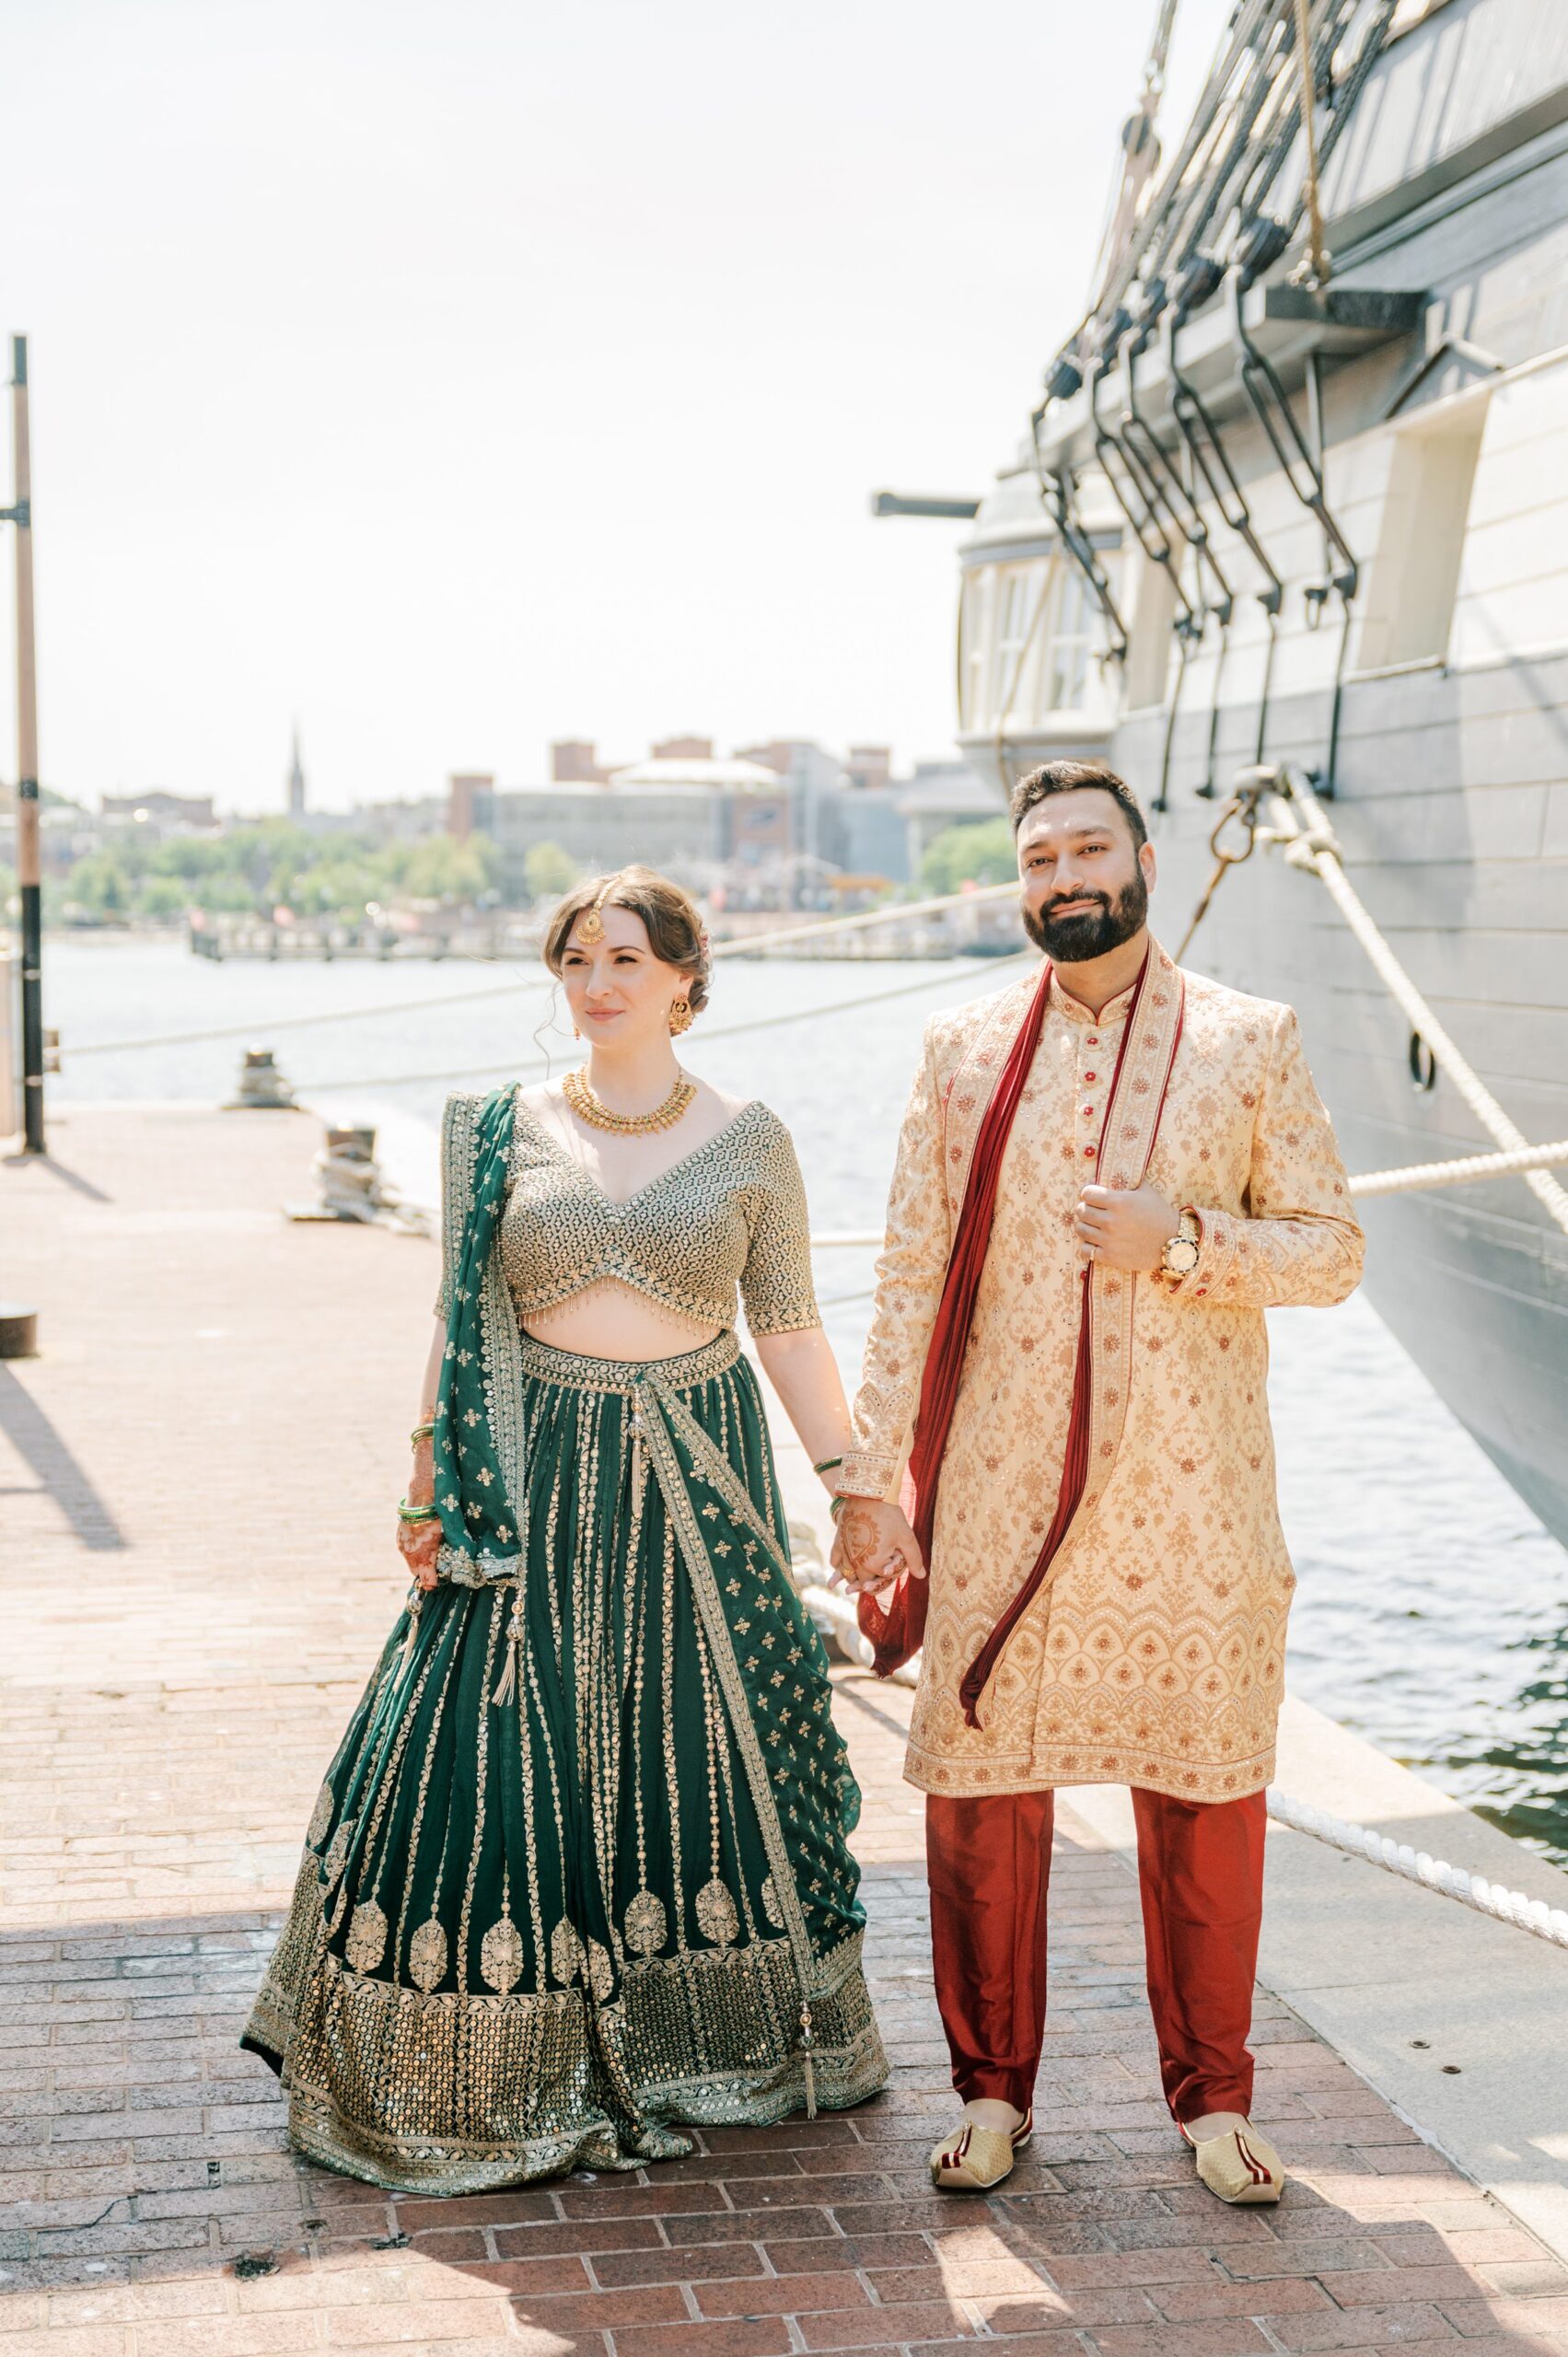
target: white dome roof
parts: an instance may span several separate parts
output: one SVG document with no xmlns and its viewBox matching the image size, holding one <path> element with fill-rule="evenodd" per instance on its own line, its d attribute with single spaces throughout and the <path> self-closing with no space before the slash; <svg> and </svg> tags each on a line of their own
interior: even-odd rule
<svg viewBox="0 0 1568 2357">
<path fill-rule="evenodd" d="M 771 769 L 747 760 L 668 757 L 646 760 L 611 772 L 610 783 L 617 787 L 641 787 L 662 789 L 696 787 L 743 792 L 780 792 L 785 790 L 786 781 Z"/>
</svg>

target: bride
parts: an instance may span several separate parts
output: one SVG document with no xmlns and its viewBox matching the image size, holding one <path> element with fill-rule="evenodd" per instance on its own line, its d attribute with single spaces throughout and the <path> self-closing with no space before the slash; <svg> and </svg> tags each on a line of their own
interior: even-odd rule
<svg viewBox="0 0 1568 2357">
<path fill-rule="evenodd" d="M 638 866 L 579 886 L 557 909 L 543 949 L 589 1052 L 562 1085 L 452 1097 L 444 1120 L 443 1277 L 398 1537 L 415 1585 L 319 1793 L 289 1918 L 244 2037 L 288 2087 L 292 2140 L 315 2160 L 393 2189 L 463 2193 L 584 2166 L 623 2169 L 691 2151 L 683 2125 L 775 2121 L 796 2108 L 855 2105 L 889 2073 L 862 1974 L 858 1871 L 846 1845 L 860 1798 L 832 1720 L 825 1654 L 791 1584 L 784 1517 L 759 1389 L 735 1335 L 738 1287 L 761 1364 L 827 1487 L 849 1438 L 848 1408 L 814 1298 L 805 1195 L 789 1132 L 759 1099 L 734 1100 L 680 1069 L 672 1044 L 706 1002 L 710 961 L 695 908 L 678 887 Z"/>
</svg>

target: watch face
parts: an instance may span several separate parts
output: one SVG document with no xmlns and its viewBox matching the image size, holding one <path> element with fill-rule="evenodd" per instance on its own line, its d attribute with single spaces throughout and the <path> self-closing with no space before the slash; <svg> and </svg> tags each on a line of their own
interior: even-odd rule
<svg viewBox="0 0 1568 2357">
<path fill-rule="evenodd" d="M 1166 1267 L 1173 1274 L 1189 1275 L 1196 1268 L 1200 1256 L 1199 1247 L 1188 1237 L 1179 1236 L 1167 1242 L 1164 1256 Z"/>
</svg>

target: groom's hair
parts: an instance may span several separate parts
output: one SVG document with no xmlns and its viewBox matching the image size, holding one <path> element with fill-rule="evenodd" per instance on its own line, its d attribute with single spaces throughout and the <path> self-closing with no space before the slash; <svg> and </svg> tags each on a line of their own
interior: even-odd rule
<svg viewBox="0 0 1568 2357">
<path fill-rule="evenodd" d="M 1124 781 L 1103 762 L 1060 758 L 1041 764 L 1025 774 L 1014 787 L 1009 803 L 1009 818 L 1016 836 L 1028 814 L 1042 801 L 1054 795 L 1083 789 L 1098 789 L 1109 794 L 1121 809 L 1132 837 L 1135 851 L 1148 840 L 1145 818 L 1136 795 Z"/>
</svg>

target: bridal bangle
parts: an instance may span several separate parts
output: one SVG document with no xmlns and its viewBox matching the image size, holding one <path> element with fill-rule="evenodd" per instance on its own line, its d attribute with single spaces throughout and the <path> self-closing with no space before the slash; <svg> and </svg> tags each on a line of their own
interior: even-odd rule
<svg viewBox="0 0 1568 2357">
<path fill-rule="evenodd" d="M 817 1462 L 813 1468 L 814 1473 L 819 1475 L 842 1466 L 843 1462 L 842 1457 L 839 1456 Z"/>
<path fill-rule="evenodd" d="M 423 1506 L 412 1505 L 406 1497 L 399 1501 L 398 1511 L 400 1520 L 410 1525 L 439 1520 L 439 1513 L 434 1504 Z"/>
<path fill-rule="evenodd" d="M 435 1427 L 433 1421 L 420 1423 L 413 1427 L 410 1434 L 411 1445 L 415 1446 L 424 1438 L 434 1436 Z"/>
</svg>

